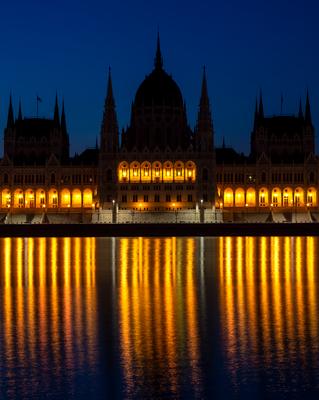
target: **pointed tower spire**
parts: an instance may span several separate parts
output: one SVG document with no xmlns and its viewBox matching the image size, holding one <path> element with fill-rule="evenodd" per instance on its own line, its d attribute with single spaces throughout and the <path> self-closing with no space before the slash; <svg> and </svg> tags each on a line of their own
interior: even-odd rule
<svg viewBox="0 0 319 400">
<path fill-rule="evenodd" d="M 155 69 L 162 69 L 163 67 L 163 58 L 161 53 L 160 42 L 160 37 L 159 32 L 158 30 L 157 37 L 157 47 L 156 54 L 154 62 Z"/>
<path fill-rule="evenodd" d="M 259 116 L 260 118 L 264 118 L 264 111 L 263 102 L 262 91 L 260 90 L 259 106 Z"/>
<path fill-rule="evenodd" d="M 118 124 L 117 119 L 115 102 L 113 94 L 113 88 L 111 74 L 111 69 L 109 66 L 108 78 L 107 93 L 105 101 L 103 118 L 101 130 L 101 139 L 100 143 L 101 145 L 101 149 L 106 152 L 116 152 L 118 149 L 119 141 Z"/>
<path fill-rule="evenodd" d="M 210 108 L 210 104 L 208 94 L 207 86 L 206 71 L 205 67 L 203 67 L 203 72 L 200 101 L 197 121 L 196 130 L 196 143 L 198 151 L 211 151 L 213 147 L 213 127 Z"/>
<path fill-rule="evenodd" d="M 10 92 L 9 108 L 8 110 L 7 125 L 7 129 L 12 128 L 13 128 L 14 124 L 14 116 L 12 102 L 12 96 Z"/>
<path fill-rule="evenodd" d="M 304 118 L 303 114 L 302 105 L 302 101 L 300 96 L 299 109 L 298 116 L 301 120 L 302 119 Z"/>
<path fill-rule="evenodd" d="M 107 92 L 107 96 L 106 101 L 107 99 L 108 106 L 115 107 L 115 103 L 114 99 L 113 90 L 112 80 L 111 73 L 111 67 L 109 67 L 108 74 L 108 81 Z"/>
<path fill-rule="evenodd" d="M 62 105 L 61 122 L 61 126 L 62 132 L 63 134 L 67 134 L 66 118 L 65 113 L 64 100 L 63 98 Z"/>
<path fill-rule="evenodd" d="M 258 101 L 256 96 L 255 110 L 254 117 L 254 131 L 257 128 L 258 124 L 259 113 L 258 112 Z"/>
<path fill-rule="evenodd" d="M 312 121 L 310 105 L 309 94 L 308 88 L 307 90 L 306 104 L 305 111 L 305 122 L 310 125 L 312 125 Z"/>
<path fill-rule="evenodd" d="M 203 70 L 202 86 L 201 91 L 200 106 L 209 108 L 209 102 L 207 86 L 206 69 L 204 65 Z"/>
<path fill-rule="evenodd" d="M 66 119 L 64 102 L 64 98 L 63 97 L 62 103 L 61 122 L 61 128 L 62 152 L 62 157 L 65 161 L 66 160 L 69 158 L 69 136 L 67 132 L 67 128 Z M 57 116 L 59 116 L 58 109 L 57 110 Z"/>
<path fill-rule="evenodd" d="M 56 92 L 55 104 L 54 113 L 54 122 L 56 126 L 60 127 L 59 109 L 58 104 L 58 97 Z"/>
<path fill-rule="evenodd" d="M 18 120 L 21 121 L 23 117 L 22 116 L 22 110 L 21 101 L 21 97 L 19 100 L 19 107 L 18 116 Z"/>
</svg>

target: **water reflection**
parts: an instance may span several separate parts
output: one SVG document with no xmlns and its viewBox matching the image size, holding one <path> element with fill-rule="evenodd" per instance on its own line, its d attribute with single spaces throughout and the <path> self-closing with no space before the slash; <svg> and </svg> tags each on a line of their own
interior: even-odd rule
<svg viewBox="0 0 319 400">
<path fill-rule="evenodd" d="M 0 315 L 3 316 L 0 331 L 0 351 L 1 393 L 4 398 L 23 398 L 38 393 L 39 387 L 43 386 L 40 390 L 50 389 L 57 394 L 61 390 L 72 391 L 70 385 L 74 377 L 84 366 L 94 372 L 95 364 L 96 327 L 95 258 L 95 239 L 66 238 L 62 239 L 50 238 L 24 239 L 20 238 L 12 239 L 0 239 Z"/>
<path fill-rule="evenodd" d="M 226 237 L 222 238 L 100 238 L 0 239 L 0 398 L 36 398 L 76 399 L 97 398 L 233 398 L 257 397 L 270 398 L 286 393 L 292 398 L 301 392 L 303 397 L 319 390 L 319 361 L 318 237 L 281 238 Z"/>
<path fill-rule="evenodd" d="M 133 239 L 121 239 L 119 243 L 118 288 L 119 320 L 120 350 L 124 376 L 125 397 L 137 395 L 136 387 L 148 388 L 149 399 L 156 395 L 159 387 L 165 393 L 175 396 L 179 395 L 182 384 L 181 368 L 189 373 L 191 392 L 201 388 L 201 373 L 199 369 L 198 303 L 196 269 L 196 239 L 179 240 L 175 238 L 161 239 L 151 239 L 135 238 Z M 181 359 L 185 359 L 186 365 L 180 366 Z"/>
<path fill-rule="evenodd" d="M 259 383 L 261 373 L 266 375 L 265 383 L 267 390 L 273 392 L 288 391 L 289 387 L 301 390 L 318 390 L 318 361 L 315 355 L 318 354 L 318 276 L 317 259 L 318 239 L 312 237 L 282 238 L 276 237 L 268 238 L 219 238 L 220 264 L 220 301 L 222 333 L 227 360 L 226 364 L 231 372 L 232 382 L 239 391 L 247 378 L 251 387 Z"/>
</svg>

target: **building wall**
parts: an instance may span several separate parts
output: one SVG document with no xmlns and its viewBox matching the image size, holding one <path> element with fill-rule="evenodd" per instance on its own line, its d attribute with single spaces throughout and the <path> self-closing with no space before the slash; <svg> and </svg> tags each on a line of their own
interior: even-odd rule
<svg viewBox="0 0 319 400">
<path fill-rule="evenodd" d="M 0 208 L 10 210 L 23 209 L 27 210 L 40 209 L 54 209 L 58 211 L 73 209 L 93 209 L 98 208 L 99 204 L 98 187 L 98 169 L 94 167 L 58 166 L 36 167 L 17 167 L 12 166 L 0 166 Z"/>
<path fill-rule="evenodd" d="M 273 208 L 289 209 L 296 208 L 318 208 L 318 161 L 313 162 L 300 165 L 274 165 L 268 164 L 242 165 L 217 165 L 216 181 L 217 186 L 216 207 L 238 209 L 247 208 L 260 208 L 258 209 Z"/>
</svg>

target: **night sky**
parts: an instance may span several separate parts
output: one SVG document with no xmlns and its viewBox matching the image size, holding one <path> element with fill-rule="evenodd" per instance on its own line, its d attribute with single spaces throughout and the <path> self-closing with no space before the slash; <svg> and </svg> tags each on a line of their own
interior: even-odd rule
<svg viewBox="0 0 319 400">
<path fill-rule="evenodd" d="M 61 101 L 64 96 L 71 144 L 71 153 L 82 151 L 87 146 L 93 147 L 100 128 L 103 110 L 108 66 L 112 68 L 113 85 L 120 128 L 129 124 L 131 102 L 140 83 L 153 67 L 157 29 L 159 25 L 165 70 L 171 74 L 180 87 L 186 103 L 189 123 L 194 126 L 198 106 L 203 64 L 207 69 L 208 87 L 212 106 L 216 143 L 220 145 L 224 135 L 226 145 L 233 146 L 239 151 L 248 152 L 255 98 L 261 87 L 264 97 L 265 114 L 271 115 L 280 113 L 281 93 L 283 94 L 283 114 L 297 113 L 300 95 L 304 102 L 307 86 L 309 90 L 315 129 L 319 132 L 319 51 L 318 47 L 319 27 L 318 21 L 319 5 L 316 0 L 272 0 L 166 1 L 136 0 L 132 1 L 60 0 L 53 1 L 17 0 L 0 2 L 0 129 L 2 134 L 6 120 L 9 97 L 11 90 L 16 114 L 20 96 L 22 101 L 24 116 L 34 116 L 36 112 L 36 94 L 43 100 L 39 107 L 39 116 L 52 117 L 56 90 Z"/>
</svg>

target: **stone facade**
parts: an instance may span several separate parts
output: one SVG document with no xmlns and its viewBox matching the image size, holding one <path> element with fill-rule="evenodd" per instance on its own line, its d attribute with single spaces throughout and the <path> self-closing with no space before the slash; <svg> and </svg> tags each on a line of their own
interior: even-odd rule
<svg viewBox="0 0 319 400">
<path fill-rule="evenodd" d="M 105 223 L 120 222 L 213 222 L 242 220 L 260 222 L 268 220 L 277 222 L 292 221 L 311 220 L 317 220 L 319 179 L 318 172 L 318 158 L 315 153 L 315 132 L 312 122 L 309 96 L 307 92 L 304 112 L 301 102 L 297 116 L 265 116 L 262 95 L 256 105 L 251 136 L 251 151 L 247 157 L 228 147 L 214 148 L 214 132 L 205 69 L 203 74 L 196 126 L 192 130 L 188 124 L 185 103 L 179 87 L 169 74 L 165 72 L 158 38 L 154 69 L 144 80 L 139 87 L 133 102 L 129 127 L 119 132 L 110 70 L 100 134 L 100 145 L 73 157 L 69 157 L 69 142 L 64 105 L 60 116 L 57 98 L 52 119 L 23 118 L 21 105 L 16 119 L 10 98 L 7 125 L 4 132 L 4 154 L 0 162 L 0 221 L 5 222 L 12 220 L 57 223 L 63 215 L 66 221 Z M 13 214 L 31 214 L 21 219 Z"/>
</svg>

